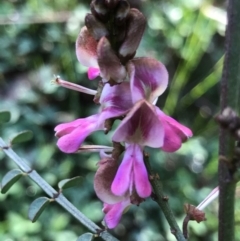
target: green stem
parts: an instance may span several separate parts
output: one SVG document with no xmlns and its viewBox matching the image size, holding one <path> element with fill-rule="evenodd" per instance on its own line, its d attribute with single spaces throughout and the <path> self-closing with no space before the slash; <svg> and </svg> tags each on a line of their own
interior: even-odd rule
<svg viewBox="0 0 240 241">
<path fill-rule="evenodd" d="M 42 190 L 52 198 L 74 217 L 82 224 L 91 231 L 96 234 L 97 234 L 99 230 L 101 230 L 102 229 L 84 215 L 69 201 L 61 194 L 50 186 L 36 171 L 31 169 L 28 164 L 21 159 L 10 147 L 8 147 L 6 143 L 0 138 L 0 148 L 4 151 L 6 155 L 12 159 L 22 171 L 26 172 L 31 179 L 40 187 L 42 188 Z M 106 231 L 102 231 L 99 235 L 103 240 L 110 241 L 120 241 L 114 237 L 109 233 Z"/>
<path fill-rule="evenodd" d="M 221 112 L 227 106 L 229 106 L 236 111 L 239 111 L 240 97 L 240 26 L 240 0 L 229 0 L 228 9 L 228 24 L 226 34 L 226 54 L 225 56 L 223 72 L 221 84 Z M 230 241 L 234 240 L 234 205 L 236 184 L 235 182 L 229 173 L 229 170 L 225 160 L 228 159 L 230 160 L 233 156 L 232 150 L 234 149 L 234 142 L 227 131 L 221 128 L 219 142 L 219 151 L 220 157 L 218 170 L 219 174 L 219 241 L 227 240 Z"/>
<path fill-rule="evenodd" d="M 163 193 L 162 185 L 158 177 L 156 177 L 156 175 L 152 170 L 148 158 L 145 158 L 145 164 L 148 171 L 148 173 L 150 177 L 150 181 L 152 185 L 154 192 L 156 196 L 156 200 L 155 200 L 161 208 L 164 215 L 170 226 L 171 230 L 171 231 L 178 241 L 186 241 L 186 240 L 177 223 L 174 216 L 172 211 L 168 203 L 168 199 Z"/>
</svg>

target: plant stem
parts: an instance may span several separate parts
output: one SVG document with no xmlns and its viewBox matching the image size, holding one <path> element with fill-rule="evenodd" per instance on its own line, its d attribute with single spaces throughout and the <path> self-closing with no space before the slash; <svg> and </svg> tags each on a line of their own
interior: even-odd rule
<svg viewBox="0 0 240 241">
<path fill-rule="evenodd" d="M 162 185 L 158 177 L 156 177 L 156 174 L 152 171 L 148 157 L 145 156 L 145 164 L 148 171 L 148 173 L 150 177 L 150 181 L 152 185 L 154 192 L 156 196 L 156 200 L 155 200 L 161 208 L 163 213 L 169 224 L 171 229 L 171 231 L 178 241 L 186 241 L 186 240 L 177 223 L 174 216 L 172 211 L 168 203 L 168 199 L 163 193 Z"/>
<path fill-rule="evenodd" d="M 235 111 L 239 111 L 240 97 L 240 30 L 240 0 L 229 0 L 228 7 L 228 24 L 226 34 L 226 54 L 225 56 L 223 72 L 221 84 L 221 94 L 220 98 L 221 110 L 222 112 L 226 106 L 231 106 Z M 235 144 L 230 135 L 227 131 L 222 128 L 220 129 L 219 146 L 219 154 L 220 156 L 218 169 L 219 175 L 219 241 L 227 240 L 230 241 L 234 240 L 234 204 L 236 184 L 229 174 L 229 170 L 225 160 L 229 160 L 233 157 L 234 144 Z"/>
<path fill-rule="evenodd" d="M 84 215 L 69 201 L 65 198 L 65 196 L 54 189 L 34 170 L 31 169 L 28 164 L 21 159 L 11 148 L 7 146 L 5 142 L 0 138 L 0 147 L 5 153 L 5 154 L 13 160 L 21 170 L 28 174 L 28 175 L 38 186 L 42 188 L 42 190 L 52 198 L 58 203 L 67 211 L 73 216 L 82 224 L 91 231 L 96 234 L 97 234 L 99 230 L 101 230 L 102 229 Z M 109 233 L 106 231 L 102 231 L 99 235 L 103 240 L 110 241 L 120 241 L 114 237 Z"/>
</svg>

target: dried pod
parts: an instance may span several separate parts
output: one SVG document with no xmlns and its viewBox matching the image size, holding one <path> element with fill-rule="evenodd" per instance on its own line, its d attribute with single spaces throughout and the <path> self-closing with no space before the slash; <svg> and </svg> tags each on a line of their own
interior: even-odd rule
<svg viewBox="0 0 240 241">
<path fill-rule="evenodd" d="M 103 37 L 99 42 L 97 48 L 98 65 L 99 65 L 101 71 L 101 75 L 105 80 L 109 81 L 113 81 L 117 83 L 121 83 L 126 77 L 127 73 L 125 68 L 120 62 L 120 61 L 115 53 L 112 49 L 110 44 L 107 38 Z"/>
<path fill-rule="evenodd" d="M 133 57 L 138 47 L 145 29 L 146 24 L 146 20 L 144 16 L 139 10 L 135 9 L 131 9 L 129 12 L 127 19 L 127 27 L 126 36 L 124 41 L 119 50 L 119 53 L 121 57 L 125 58 L 129 56 L 129 59 Z"/>
<path fill-rule="evenodd" d="M 98 41 L 101 37 L 106 36 L 109 34 L 107 29 L 103 23 L 98 20 L 97 20 L 95 16 L 91 14 L 87 14 L 85 18 L 85 24 L 87 28 L 94 38 L 94 39 Z"/>
</svg>

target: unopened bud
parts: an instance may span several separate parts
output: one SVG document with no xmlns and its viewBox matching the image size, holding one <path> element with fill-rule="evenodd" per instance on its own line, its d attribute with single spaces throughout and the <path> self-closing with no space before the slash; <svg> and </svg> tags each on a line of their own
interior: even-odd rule
<svg viewBox="0 0 240 241">
<path fill-rule="evenodd" d="M 87 28 L 94 38 L 96 40 L 102 39 L 100 38 L 109 34 L 107 29 L 104 24 L 97 20 L 95 16 L 91 14 L 87 14 L 85 18 L 85 24 Z"/>
<path fill-rule="evenodd" d="M 116 12 L 115 17 L 117 21 L 121 20 L 120 21 L 124 19 L 128 15 L 130 8 L 130 7 L 129 3 L 125 0 L 122 0 L 118 2 L 117 7 L 117 8 Z"/>
<path fill-rule="evenodd" d="M 109 11 L 106 5 L 106 1 L 104 0 L 93 0 L 90 6 L 92 14 L 97 18 L 104 22 L 108 20 L 108 16 L 107 16 Z"/>
<path fill-rule="evenodd" d="M 125 67 L 121 64 L 119 59 L 115 53 L 112 49 L 110 44 L 107 38 L 103 37 L 99 42 L 97 49 L 98 64 L 100 68 L 101 72 L 101 75 L 105 80 L 110 81 L 110 80 L 116 82 L 116 83 L 120 83 L 125 79 L 127 74 L 126 71 Z"/>
<path fill-rule="evenodd" d="M 135 9 L 131 9 L 127 17 L 127 27 L 126 36 L 124 41 L 119 50 L 119 52 L 120 56 L 126 58 L 124 57 L 130 56 L 131 59 L 135 54 L 140 42 L 145 29 L 146 24 L 146 20 L 144 16 L 139 10 Z"/>
</svg>

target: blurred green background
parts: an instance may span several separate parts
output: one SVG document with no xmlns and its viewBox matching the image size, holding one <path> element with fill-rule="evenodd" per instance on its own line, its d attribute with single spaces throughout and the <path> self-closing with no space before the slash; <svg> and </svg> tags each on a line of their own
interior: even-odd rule
<svg viewBox="0 0 240 241">
<path fill-rule="evenodd" d="M 98 81 L 88 81 L 86 73 L 87 69 L 79 64 L 75 55 L 75 41 L 83 22 L 85 14 L 89 11 L 89 1 L 65 0 L 52 1 L 42 0 L 2 0 L 0 6 L 0 110 L 11 110 L 11 122 L 0 126 L 0 135 L 7 141 L 17 132 L 27 129 L 32 130 L 34 134 L 33 141 L 14 146 L 14 150 L 41 174 L 43 178 L 55 188 L 60 180 L 80 175 L 85 179 L 81 186 L 63 191 L 67 198 L 90 219 L 99 224 L 103 218 L 101 202 L 97 199 L 93 189 L 93 179 L 99 159 L 98 154 L 76 154 L 68 155 L 57 150 L 53 129 L 59 123 L 90 115 L 96 112 L 98 107 L 92 102 L 92 97 L 52 85 L 50 81 L 54 75 L 60 75 L 63 79 L 96 89 Z M 185 0 L 170 0 L 166 1 L 148 0 L 130 0 L 131 6 L 139 8 L 147 18 L 148 25 L 136 56 L 151 56 L 161 61 L 166 65 L 170 75 L 169 89 L 160 97 L 157 104 L 167 113 L 193 130 L 194 135 L 177 153 L 169 154 L 150 149 L 152 165 L 162 180 L 164 191 L 169 197 L 169 202 L 180 226 L 184 217 L 183 205 L 187 202 L 197 206 L 217 184 L 218 129 L 212 117 L 219 111 L 219 83 L 222 68 L 224 48 L 224 37 L 226 20 L 225 1 Z M 49 205 L 36 223 L 32 224 L 27 217 L 28 208 L 31 202 L 38 197 L 45 195 L 41 189 L 28 178 L 21 178 L 6 195 L 0 194 L 0 241 L 75 241 L 86 229 L 56 203 Z M 111 233 L 123 241 L 171 241 L 175 239 L 171 233 L 160 209 L 153 200 L 149 199 L 138 207 L 132 207 L 123 217 L 120 224 Z M 191 222 L 189 227 L 190 241 L 217 241 L 217 201 L 206 207 L 207 221 L 199 224 Z M 86 143 L 91 144 L 110 145 L 111 132 L 107 137 L 100 131 L 87 138 Z M 0 151 L 0 179 L 7 172 L 17 166 Z M 239 221 L 240 205 L 237 201 L 236 225 L 237 237 L 240 236 Z M 236 196 L 240 196 L 239 190 Z"/>
</svg>

